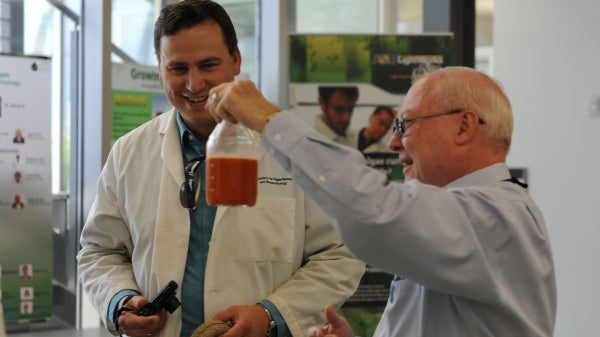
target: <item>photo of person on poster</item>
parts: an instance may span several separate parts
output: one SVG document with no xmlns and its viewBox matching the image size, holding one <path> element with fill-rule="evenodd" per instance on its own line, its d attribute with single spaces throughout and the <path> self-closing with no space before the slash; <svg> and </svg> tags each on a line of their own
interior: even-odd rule
<svg viewBox="0 0 600 337">
<path fill-rule="evenodd" d="M 34 288 L 30 286 L 26 287 L 21 287 L 20 290 L 20 296 L 21 300 L 32 300 L 34 297 Z"/>
<path fill-rule="evenodd" d="M 25 205 L 20 194 L 16 193 L 18 194 L 15 194 L 13 203 L 12 204 L 12 208 L 15 209 L 24 209 L 25 207 Z"/>
<path fill-rule="evenodd" d="M 14 182 L 18 184 L 20 183 L 22 179 L 22 175 L 20 171 L 16 171 L 14 174 Z"/>
<path fill-rule="evenodd" d="M 314 122 L 314 129 L 334 142 L 356 148 L 358 143 L 358 139 L 356 131 L 349 128 L 355 106 L 359 96 L 359 91 L 357 86 L 318 86 L 318 102 L 321 109 L 321 114 L 316 116 Z"/>
<path fill-rule="evenodd" d="M 19 128 L 17 128 L 15 132 L 15 135 L 13 139 L 13 143 L 25 143 L 25 139 L 23 135 L 22 130 Z"/>
<path fill-rule="evenodd" d="M 33 302 L 31 301 L 26 301 L 21 303 L 21 314 L 32 314 L 33 312 Z"/>
<path fill-rule="evenodd" d="M 373 111 L 369 118 L 366 126 L 359 131 L 358 136 L 358 150 L 364 153 L 377 152 L 391 152 L 387 143 L 383 141 L 383 138 L 390 130 L 397 113 L 395 109 L 390 106 L 378 105 Z"/>
<path fill-rule="evenodd" d="M 21 279 L 32 279 L 33 277 L 33 268 L 31 264 L 21 264 L 19 267 L 19 274 Z"/>
</svg>

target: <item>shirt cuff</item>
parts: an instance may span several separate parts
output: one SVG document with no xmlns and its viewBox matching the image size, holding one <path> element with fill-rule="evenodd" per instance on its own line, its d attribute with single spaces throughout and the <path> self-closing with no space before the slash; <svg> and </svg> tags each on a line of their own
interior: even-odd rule
<svg viewBox="0 0 600 337">
<path fill-rule="evenodd" d="M 116 310 L 117 310 L 116 306 L 117 306 L 119 301 L 124 297 L 128 295 L 140 295 L 140 293 L 134 290 L 130 289 L 125 289 L 116 293 L 112 298 L 110 302 L 108 307 L 107 318 L 107 322 L 113 322 L 113 318 Z"/>
<path fill-rule="evenodd" d="M 276 324 L 277 337 L 284 337 L 291 336 L 290 331 L 281 314 L 278 310 L 273 303 L 267 300 L 263 300 L 259 302 L 259 303 L 269 310 L 273 319 Z"/>
</svg>

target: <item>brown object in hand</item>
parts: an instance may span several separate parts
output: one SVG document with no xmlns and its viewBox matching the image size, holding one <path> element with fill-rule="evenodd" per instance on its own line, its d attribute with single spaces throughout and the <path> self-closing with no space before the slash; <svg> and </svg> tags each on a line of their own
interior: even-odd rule
<svg viewBox="0 0 600 337">
<path fill-rule="evenodd" d="M 228 324 L 221 321 L 215 320 L 208 320 L 196 328 L 192 333 L 191 337 L 217 337 L 224 333 L 228 331 L 230 327 Z"/>
</svg>

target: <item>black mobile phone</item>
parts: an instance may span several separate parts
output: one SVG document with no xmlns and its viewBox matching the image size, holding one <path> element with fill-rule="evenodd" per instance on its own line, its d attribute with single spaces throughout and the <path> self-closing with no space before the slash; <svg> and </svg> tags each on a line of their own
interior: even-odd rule
<svg viewBox="0 0 600 337">
<path fill-rule="evenodd" d="M 176 289 L 178 288 L 178 284 L 172 280 L 164 287 L 152 298 L 148 304 L 138 311 L 137 315 L 144 316 L 148 316 L 153 315 L 157 313 L 162 309 L 166 309 L 169 313 L 173 313 L 181 304 L 176 295 Z"/>
</svg>

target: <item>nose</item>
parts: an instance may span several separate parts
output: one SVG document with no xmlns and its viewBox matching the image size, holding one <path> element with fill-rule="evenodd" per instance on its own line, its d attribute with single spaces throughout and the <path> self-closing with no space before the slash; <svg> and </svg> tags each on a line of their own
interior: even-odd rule
<svg viewBox="0 0 600 337">
<path fill-rule="evenodd" d="M 189 92 L 194 93 L 196 93 L 202 90 L 205 86 L 205 81 L 204 77 L 202 73 L 196 69 L 193 69 L 188 72 L 186 80 L 186 88 Z"/>
<path fill-rule="evenodd" d="M 398 132 L 393 132 L 392 136 L 390 139 L 388 143 L 388 147 L 391 151 L 395 152 L 399 152 L 403 149 L 402 136 L 399 135 Z"/>
<path fill-rule="evenodd" d="M 350 112 L 344 112 L 344 113 L 340 115 L 340 119 L 344 121 L 345 122 L 350 122 L 352 117 L 352 113 Z"/>
</svg>

